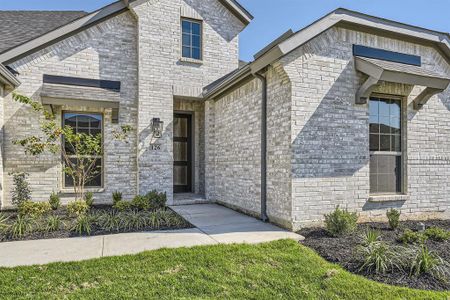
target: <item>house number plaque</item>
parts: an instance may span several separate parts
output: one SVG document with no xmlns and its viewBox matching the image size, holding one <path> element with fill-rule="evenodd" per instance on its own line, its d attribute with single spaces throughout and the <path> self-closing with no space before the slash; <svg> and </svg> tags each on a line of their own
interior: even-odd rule
<svg viewBox="0 0 450 300">
<path fill-rule="evenodd" d="M 161 144 L 152 144 L 151 146 L 151 150 L 153 151 L 157 151 L 161 150 Z"/>
</svg>

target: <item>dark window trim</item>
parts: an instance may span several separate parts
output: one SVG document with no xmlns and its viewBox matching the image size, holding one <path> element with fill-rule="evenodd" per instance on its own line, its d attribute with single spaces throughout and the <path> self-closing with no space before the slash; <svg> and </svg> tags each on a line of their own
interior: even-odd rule
<svg viewBox="0 0 450 300">
<path fill-rule="evenodd" d="M 204 36 L 204 30 L 203 21 L 201 20 L 191 18 L 187 17 L 181 17 L 180 22 L 180 31 L 181 35 L 180 40 L 180 45 L 181 57 L 187 59 L 191 59 L 201 61 L 203 60 Z M 200 58 L 198 59 L 191 57 L 185 57 L 183 54 L 183 21 L 188 21 L 192 23 L 196 23 L 200 25 Z M 192 46 L 189 47 L 192 48 Z"/>
<path fill-rule="evenodd" d="M 400 179 L 399 184 L 400 188 L 400 192 L 394 193 L 373 193 L 369 192 L 370 196 L 402 195 L 407 195 L 407 165 L 406 167 L 407 160 L 406 156 L 407 146 L 407 119 L 406 115 L 407 105 L 407 98 L 401 95 L 378 93 L 374 93 L 370 95 L 370 98 L 377 98 L 384 99 L 397 100 L 401 102 L 400 109 L 400 115 L 401 133 L 400 137 L 401 141 L 401 152 L 381 151 L 370 151 L 370 141 L 369 144 L 369 156 L 376 155 L 389 155 L 398 156 L 401 158 L 400 163 Z M 370 175 L 370 169 L 369 171 L 369 177 Z M 369 136 L 370 138 L 370 131 Z M 370 192 L 370 185 L 369 190 Z"/>
<path fill-rule="evenodd" d="M 104 114 L 103 112 L 83 111 L 66 110 L 62 110 L 61 113 L 61 123 L 63 127 L 65 122 L 64 115 L 67 114 L 84 114 L 88 115 L 89 114 L 100 115 L 102 118 L 102 129 L 101 127 L 102 142 L 104 139 L 104 135 L 105 121 Z M 104 183 L 105 165 L 105 158 L 104 149 L 102 149 L 103 153 L 102 157 L 101 158 L 102 163 L 101 166 L 102 170 L 101 175 L 101 185 L 99 186 L 93 186 L 85 187 L 86 190 L 93 189 L 103 189 L 105 185 Z M 65 179 L 65 174 L 66 173 L 62 172 L 62 189 L 64 190 L 71 189 L 74 187 L 70 186 L 66 186 Z M 65 143 L 64 138 L 62 140 L 62 145 L 60 146 L 64 147 Z M 64 159 L 62 156 L 61 159 L 62 164 L 64 164 Z"/>
<path fill-rule="evenodd" d="M 59 76 L 44 74 L 43 77 L 43 83 L 54 84 L 69 85 L 76 86 L 93 87 L 98 88 L 107 89 L 120 92 L 121 88 L 121 82 L 119 81 L 101 80 L 85 78 L 71 77 L 63 76 Z"/>
<path fill-rule="evenodd" d="M 368 47 L 360 45 L 355 45 L 354 43 L 353 48 L 353 56 L 359 56 L 369 58 L 377 59 L 394 62 L 417 66 L 421 67 L 421 57 L 419 56 L 390 51 L 382 49 Z"/>
</svg>

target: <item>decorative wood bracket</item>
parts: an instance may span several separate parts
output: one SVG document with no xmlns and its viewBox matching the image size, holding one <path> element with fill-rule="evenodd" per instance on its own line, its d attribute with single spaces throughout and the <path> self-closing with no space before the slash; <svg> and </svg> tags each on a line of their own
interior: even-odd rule
<svg viewBox="0 0 450 300">
<path fill-rule="evenodd" d="M 443 90 L 429 87 L 426 87 L 413 101 L 413 105 L 415 110 L 418 110 L 422 108 L 427 102 L 430 98 L 439 93 L 443 92 Z"/>
<path fill-rule="evenodd" d="M 366 104 L 368 99 L 374 88 L 375 88 L 379 81 L 379 79 L 375 77 L 371 76 L 368 77 L 368 78 L 362 85 L 359 89 L 356 94 L 355 104 Z"/>
</svg>

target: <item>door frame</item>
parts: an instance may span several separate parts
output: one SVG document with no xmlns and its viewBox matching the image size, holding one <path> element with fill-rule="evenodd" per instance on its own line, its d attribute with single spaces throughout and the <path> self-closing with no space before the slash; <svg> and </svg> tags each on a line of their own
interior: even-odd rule
<svg viewBox="0 0 450 300">
<path fill-rule="evenodd" d="M 188 183 L 187 190 L 180 189 L 181 186 L 177 186 L 173 185 L 173 190 L 175 194 L 186 193 L 195 193 L 195 133 L 195 123 L 194 112 L 186 111 L 174 111 L 174 118 L 184 118 L 188 119 L 188 154 L 187 152 L 188 158 L 187 166 L 188 168 L 187 181 Z M 172 141 L 176 143 L 176 139 L 173 135 Z M 175 166 L 175 162 L 174 160 L 173 166 Z"/>
</svg>

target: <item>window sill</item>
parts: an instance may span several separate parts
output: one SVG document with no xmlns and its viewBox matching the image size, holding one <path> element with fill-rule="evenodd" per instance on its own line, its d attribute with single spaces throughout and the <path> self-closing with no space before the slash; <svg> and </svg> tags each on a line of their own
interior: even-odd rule
<svg viewBox="0 0 450 300">
<path fill-rule="evenodd" d="M 386 195 L 375 195 L 369 196 L 369 197 L 368 201 L 374 203 L 396 202 L 406 201 L 409 200 L 409 196 L 408 195 L 400 194 L 390 194 Z"/>
<path fill-rule="evenodd" d="M 105 192 L 105 188 L 87 188 L 86 187 L 85 192 L 99 193 L 101 193 Z M 75 193 L 73 189 L 61 189 L 60 192 L 61 194 L 68 195 L 75 195 Z"/>
<path fill-rule="evenodd" d="M 199 60 L 190 58 L 181 57 L 179 60 L 182 62 L 185 62 L 195 64 L 201 65 L 203 64 L 203 60 Z"/>
</svg>

